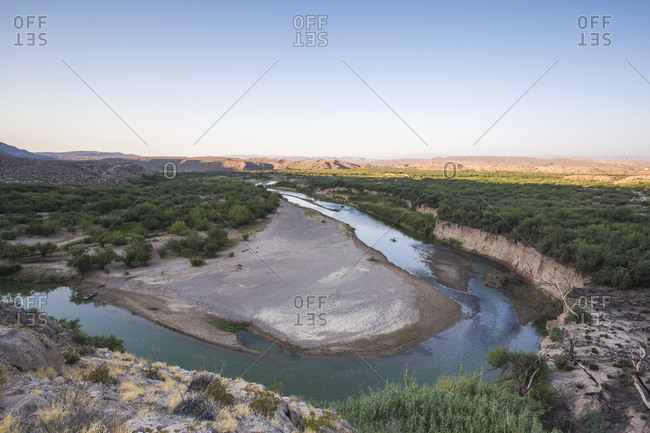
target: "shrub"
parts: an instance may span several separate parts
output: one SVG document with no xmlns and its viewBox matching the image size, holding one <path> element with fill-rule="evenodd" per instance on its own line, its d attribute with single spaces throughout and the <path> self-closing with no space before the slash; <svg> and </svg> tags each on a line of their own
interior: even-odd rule
<svg viewBox="0 0 650 433">
<path fill-rule="evenodd" d="M 570 370 L 571 368 L 568 357 L 564 355 L 559 355 L 554 359 L 554 363 L 555 367 L 559 370 Z"/>
<path fill-rule="evenodd" d="M 123 259 L 125 263 L 128 267 L 132 267 L 135 263 L 139 263 L 143 266 L 147 266 L 148 262 L 151 258 L 152 245 L 148 242 L 141 238 L 134 238 L 129 246 L 125 250 L 125 255 Z"/>
<path fill-rule="evenodd" d="M 158 369 L 151 366 L 148 366 L 144 371 L 144 376 L 148 379 L 155 380 L 159 380 L 157 381 L 163 380 Z"/>
<path fill-rule="evenodd" d="M 104 335 L 89 337 L 92 345 L 97 348 L 106 348 L 112 351 L 116 351 L 123 352 L 125 351 L 123 343 L 124 343 L 124 340 L 119 338 L 112 334 L 108 336 Z"/>
<path fill-rule="evenodd" d="M 341 419 L 337 416 L 330 412 L 326 411 L 319 416 L 310 415 L 310 416 L 306 418 L 306 427 L 312 431 L 319 432 L 325 430 L 336 431 L 338 426 L 341 424 Z"/>
<path fill-rule="evenodd" d="M 198 393 L 192 393 L 184 395 L 181 401 L 174 407 L 173 412 L 176 415 L 191 416 L 200 421 L 213 421 L 216 417 L 216 413 L 218 409 L 215 403 L 204 394 Z"/>
<path fill-rule="evenodd" d="M 191 234 L 191 230 L 190 229 L 184 221 L 180 220 L 174 222 L 171 226 L 169 230 L 170 232 L 179 236 L 187 236 Z"/>
<path fill-rule="evenodd" d="M 67 364 L 74 364 L 80 360 L 81 356 L 73 349 L 68 349 L 62 353 L 64 359 Z"/>
<path fill-rule="evenodd" d="M 97 366 L 94 370 L 89 373 L 83 380 L 94 382 L 92 383 L 102 383 L 108 386 L 115 384 L 116 380 L 111 376 L 107 367 L 105 366 Z"/>
<path fill-rule="evenodd" d="M 548 382 L 549 374 L 549 369 L 544 358 L 533 352 L 510 351 L 506 348 L 498 348 L 488 353 L 488 362 L 495 367 L 504 370 L 504 374 L 500 377 L 498 382 L 501 387 L 506 390 L 530 397 L 539 402 L 546 408 L 550 407 L 553 403 L 557 394 Z"/>
<path fill-rule="evenodd" d="M 501 389 L 497 385 L 485 383 L 479 373 L 471 376 L 460 375 L 450 378 L 441 378 L 435 386 L 423 385 L 419 386 L 409 379 L 405 379 L 405 385 L 391 384 L 379 391 L 371 391 L 358 398 L 352 398 L 335 404 L 338 413 L 350 422 L 362 433 L 411 432 L 415 433 L 434 432 L 456 433 L 473 432 L 489 433 L 514 432 L 541 433 L 545 432 L 542 423 L 539 419 L 543 412 L 540 406 L 533 401 Z M 385 426 L 392 426 L 390 430 Z"/>
<path fill-rule="evenodd" d="M 203 372 L 193 378 L 188 387 L 189 390 L 203 390 L 214 381 L 213 376 L 207 373 Z"/>
<path fill-rule="evenodd" d="M 203 266 L 205 264 L 205 260 L 200 257 L 191 257 L 190 260 L 191 265 L 197 267 Z"/>
<path fill-rule="evenodd" d="M 160 258 L 164 258 L 168 256 L 169 252 L 168 248 L 164 246 L 163 246 L 159 248 L 158 248 L 157 252 Z"/>
<path fill-rule="evenodd" d="M 7 276 L 15 273 L 21 271 L 22 267 L 19 263 L 14 263 L 12 264 L 4 265 L 0 265 L 0 276 Z"/>
<path fill-rule="evenodd" d="M 262 415 L 268 418 L 272 416 L 278 408 L 280 404 L 281 400 L 273 393 L 264 389 L 263 391 L 255 391 L 255 394 L 252 399 L 249 407 L 254 413 Z"/>
<path fill-rule="evenodd" d="M 592 432 L 594 433 L 602 431 L 604 423 L 604 419 L 603 415 L 596 411 L 588 410 L 586 415 L 582 418 L 580 423 L 583 430 L 587 432 Z"/>
<path fill-rule="evenodd" d="M 235 404 L 235 399 L 232 394 L 228 392 L 226 387 L 218 380 L 220 379 L 215 379 L 212 383 L 207 386 L 205 390 L 205 394 L 216 402 L 221 406 L 229 406 Z"/>
<path fill-rule="evenodd" d="M 557 327 L 553 327 L 550 331 L 549 334 L 549 338 L 554 342 L 559 342 L 563 340 L 564 338 L 564 332 L 561 328 Z"/>
<path fill-rule="evenodd" d="M 631 362 L 629 360 L 625 359 L 619 359 L 612 365 L 618 368 L 632 368 L 633 366 Z"/>
<path fill-rule="evenodd" d="M 588 365 L 588 369 L 593 371 L 597 371 L 599 370 L 599 366 L 597 364 L 593 363 L 589 363 Z"/>
</svg>

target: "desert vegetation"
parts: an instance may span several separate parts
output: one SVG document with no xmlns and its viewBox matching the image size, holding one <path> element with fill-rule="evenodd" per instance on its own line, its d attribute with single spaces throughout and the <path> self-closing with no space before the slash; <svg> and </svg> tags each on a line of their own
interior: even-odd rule
<svg viewBox="0 0 650 433">
<path fill-rule="evenodd" d="M 158 251 L 161 257 L 170 254 L 189 258 L 195 266 L 201 264 L 203 259 L 213 257 L 228 245 L 227 231 L 249 225 L 277 208 L 279 197 L 242 179 L 204 174 L 180 175 L 171 181 L 159 175 L 127 184 L 100 189 L 90 189 L 82 186 L 72 189 L 54 186 L 7 184 L 0 185 L 0 213 L 0 259 L 4 259 L 0 272 L 5 276 L 20 270 L 19 259 L 34 257 L 44 257 L 55 252 L 58 246 L 48 241 L 28 245 L 22 240 L 37 237 L 47 238 L 65 230 L 71 239 L 63 248 L 69 254 L 68 265 L 83 274 L 92 269 L 103 269 L 113 261 L 123 261 L 128 267 L 147 266 L 153 252 L 149 238 L 168 234 L 173 236 L 165 247 Z M 118 254 L 114 248 L 123 246 L 122 254 Z"/>
</svg>

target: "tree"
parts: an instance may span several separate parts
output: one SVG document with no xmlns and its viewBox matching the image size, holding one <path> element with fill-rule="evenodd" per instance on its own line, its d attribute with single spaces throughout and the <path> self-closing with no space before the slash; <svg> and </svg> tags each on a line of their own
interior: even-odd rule
<svg viewBox="0 0 650 433">
<path fill-rule="evenodd" d="M 125 255 L 123 260 L 128 267 L 130 267 L 136 262 L 140 262 L 143 266 L 147 266 L 148 262 L 151 258 L 152 245 L 142 238 L 134 238 L 131 243 L 125 250 Z"/>
<path fill-rule="evenodd" d="M 102 271 L 105 267 L 107 265 L 114 261 L 118 256 L 112 248 L 108 247 L 106 248 L 96 248 L 94 252 L 95 252 L 93 259 L 94 263 L 98 265 Z"/>
<path fill-rule="evenodd" d="M 87 272 L 93 267 L 94 261 L 92 257 L 91 257 L 82 250 L 81 252 L 73 255 L 66 263 L 68 267 L 72 267 L 76 269 L 79 274 L 83 276 Z"/>
<path fill-rule="evenodd" d="M 187 236 L 191 234 L 191 231 L 184 221 L 180 220 L 176 220 L 172 225 L 169 230 L 172 233 L 181 236 Z"/>
<path fill-rule="evenodd" d="M 57 246 L 53 243 L 51 242 L 41 243 L 39 242 L 34 245 L 34 248 L 40 253 L 42 257 L 44 257 L 48 254 L 51 254 L 57 250 Z"/>
<path fill-rule="evenodd" d="M 233 222 L 234 226 L 237 227 L 245 225 L 251 223 L 255 220 L 255 216 L 246 206 L 240 205 L 233 205 L 228 214 L 229 219 Z"/>
</svg>

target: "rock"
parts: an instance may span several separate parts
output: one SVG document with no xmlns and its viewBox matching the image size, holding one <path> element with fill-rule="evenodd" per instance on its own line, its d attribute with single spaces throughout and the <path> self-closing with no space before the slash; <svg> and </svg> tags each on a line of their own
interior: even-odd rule
<svg viewBox="0 0 650 433">
<path fill-rule="evenodd" d="M 285 431 L 280 427 L 272 424 L 266 419 L 262 417 L 256 417 L 254 418 L 249 418 L 244 421 L 243 425 L 241 425 L 234 430 L 234 433 L 282 433 Z"/>
<path fill-rule="evenodd" d="M 23 328 L 14 328 L 0 327 L 0 361 L 18 369 L 23 372 L 44 368 L 51 367 L 60 372 L 64 364 L 64 361 L 59 348 L 52 342 L 47 340 L 46 338 L 40 339 L 38 334 L 29 329 Z"/>
<path fill-rule="evenodd" d="M 40 408 L 48 406 L 48 402 L 42 397 L 30 394 L 23 394 L 21 395 L 9 396 L 0 400 L 0 406 L 3 410 L 5 415 L 11 413 L 20 415 L 22 419 L 25 419 L 36 413 Z"/>
<path fill-rule="evenodd" d="M 289 404 L 283 400 L 278 408 L 278 412 L 284 417 L 286 417 L 293 426 L 298 428 L 303 427 L 304 421 L 299 408 L 294 405 Z"/>
</svg>

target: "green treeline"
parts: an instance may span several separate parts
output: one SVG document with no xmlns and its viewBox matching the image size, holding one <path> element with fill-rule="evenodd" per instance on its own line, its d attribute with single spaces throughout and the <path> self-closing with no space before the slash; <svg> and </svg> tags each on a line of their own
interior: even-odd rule
<svg viewBox="0 0 650 433">
<path fill-rule="evenodd" d="M 280 182 L 277 187 L 291 187 L 313 195 L 329 189 L 328 200 L 351 203 L 361 210 L 390 223 L 399 219 L 399 225 L 415 231 L 424 237 L 431 238 L 435 220 L 434 215 L 417 213 L 414 209 L 423 206 L 437 210 L 438 218 L 526 242 L 537 250 L 590 275 L 595 283 L 621 288 L 650 286 L 650 278 L 650 228 L 649 201 L 650 191 L 647 187 L 585 186 L 551 183 L 526 183 L 522 173 L 513 174 L 514 181 L 498 172 L 487 182 L 488 174 L 482 173 L 478 181 L 471 178 L 461 179 L 430 178 L 414 179 L 406 177 L 395 178 L 383 177 L 301 176 L 290 182 Z M 410 204 L 415 206 L 408 211 Z"/>
</svg>

